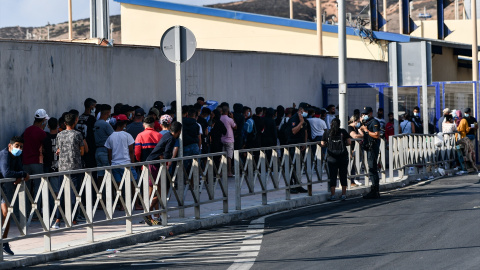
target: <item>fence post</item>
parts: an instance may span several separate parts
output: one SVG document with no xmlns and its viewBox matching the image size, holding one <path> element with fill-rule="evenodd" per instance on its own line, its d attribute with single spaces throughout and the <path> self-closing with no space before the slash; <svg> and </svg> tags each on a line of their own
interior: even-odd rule
<svg viewBox="0 0 480 270">
<path fill-rule="evenodd" d="M 125 178 L 124 188 L 125 196 L 125 215 L 127 216 L 126 221 L 126 234 L 131 234 L 133 233 L 132 220 L 131 216 L 132 214 L 132 198 L 131 194 L 132 190 L 131 188 L 132 182 L 132 174 L 131 170 L 134 169 L 133 167 L 131 168 L 125 168 L 125 169 L 124 173 L 127 174 Z"/>
<path fill-rule="evenodd" d="M 184 196 L 185 192 L 185 188 L 184 169 L 184 162 L 182 161 L 177 161 L 177 169 L 178 167 L 176 178 L 176 186 L 178 186 L 178 190 L 182 192 L 178 192 L 178 196 L 179 204 L 183 206 L 185 205 L 184 203 L 185 199 Z M 179 209 L 179 217 L 184 219 L 185 215 L 185 210 L 183 207 Z"/>
<path fill-rule="evenodd" d="M 383 171 L 382 169 L 381 173 L 382 176 L 381 181 L 382 183 L 386 183 L 386 159 L 385 155 L 386 151 L 385 152 L 386 144 L 385 139 L 381 139 L 380 148 L 381 146 L 380 152 L 381 150 L 381 161 Z"/>
<path fill-rule="evenodd" d="M 260 151 L 260 160 L 259 158 L 260 165 L 260 178 L 262 189 L 262 205 L 266 205 L 267 203 L 267 191 L 266 182 L 267 184 L 266 177 L 266 155 L 265 150 L 261 150 L 263 151 Z"/>
<path fill-rule="evenodd" d="M 165 226 L 168 224 L 168 202 L 167 198 L 168 194 L 167 185 L 168 179 L 167 178 L 167 168 L 166 163 L 162 163 L 160 168 L 161 172 L 160 180 L 161 190 L 160 199 L 162 203 L 161 203 L 164 207 L 164 211 L 161 213 L 162 225 Z M 198 177 L 198 172 L 196 175 L 197 179 Z M 196 163 L 197 168 L 198 167 L 198 163 Z M 195 161 L 194 159 L 194 165 L 195 163 L 196 159 Z M 169 187 L 171 185 L 169 184 L 168 184 Z"/>
<path fill-rule="evenodd" d="M 198 172 L 199 170 L 199 166 L 198 161 L 197 159 L 193 159 L 191 169 L 193 173 L 193 189 L 195 196 L 198 199 L 195 203 L 194 209 L 195 215 L 195 219 L 200 219 L 200 184 Z M 222 169 L 223 171 L 223 157 L 221 163 Z M 215 181 L 211 178 L 211 182 Z M 208 186 L 205 188 L 209 188 Z"/>
<path fill-rule="evenodd" d="M 72 227 L 73 216 L 72 215 L 72 206 L 71 185 L 71 177 L 69 173 L 68 175 L 64 175 L 64 192 L 65 218 L 66 218 L 65 223 L 67 227 Z"/>
<path fill-rule="evenodd" d="M 43 222 L 45 225 L 47 231 L 50 232 L 50 212 L 49 203 L 48 178 L 42 176 L 41 180 L 42 190 L 41 189 L 42 195 L 42 210 Z M 45 235 L 44 236 L 44 251 L 48 252 L 51 251 L 51 234 L 49 233 Z"/>
<path fill-rule="evenodd" d="M 223 201 L 223 213 L 228 213 L 229 209 L 228 202 L 228 178 L 227 161 L 227 157 L 225 154 L 222 158 L 224 161 L 222 169 L 222 176 L 221 174 L 222 179 L 219 181 L 222 181 L 222 185 L 224 189 L 226 192 L 225 197 L 222 193 L 222 197 L 224 197 Z M 234 176 L 237 177 L 237 175 Z"/>
<path fill-rule="evenodd" d="M 285 149 L 284 147 L 284 169 L 285 175 L 286 191 L 286 195 L 285 199 L 288 200 L 292 199 L 291 198 L 290 189 L 291 191 L 291 185 L 290 166 L 290 155 L 289 148 L 288 145 Z"/>
<path fill-rule="evenodd" d="M 295 148 L 295 170 L 296 178 L 298 179 L 298 183 L 296 183 L 300 186 L 297 188 L 303 188 L 301 184 L 302 184 L 302 175 L 301 168 L 302 158 L 301 151 L 299 146 L 298 146 L 296 147 Z"/>
<path fill-rule="evenodd" d="M 150 212 L 150 208 L 151 202 L 150 204 L 149 187 L 149 180 L 151 173 L 150 166 L 148 165 L 144 165 L 142 170 L 146 170 L 146 172 L 141 180 L 143 197 L 143 201 L 145 206 L 144 213 L 146 213 Z M 152 179 L 152 184 L 155 183 L 156 179 Z"/>
<path fill-rule="evenodd" d="M 92 176 L 91 172 L 87 172 L 86 175 L 85 196 L 86 194 L 86 205 L 87 223 L 91 224 L 87 227 L 87 241 L 90 242 L 94 242 L 94 238 L 93 219 L 93 204 L 92 183 Z"/>
<path fill-rule="evenodd" d="M 396 147 L 397 143 L 397 138 L 393 136 L 390 136 L 389 139 L 389 182 L 394 182 L 394 156 L 393 156 L 396 151 L 394 153 L 394 148 Z"/>
<path fill-rule="evenodd" d="M 26 188 L 26 184 L 23 180 L 19 185 L 20 185 L 18 194 L 19 212 L 20 215 L 19 220 L 20 226 L 22 230 L 21 234 L 26 235 L 27 235 L 27 229 L 28 231 L 27 224 L 27 207 Z"/>
<path fill-rule="evenodd" d="M 108 215 L 107 219 L 112 219 L 113 217 L 113 207 L 112 180 L 114 181 L 112 171 L 112 169 L 109 169 L 105 171 L 105 177 L 104 175 L 105 181 L 105 186 L 106 206 Z"/>
<path fill-rule="evenodd" d="M 235 209 L 237 210 L 241 210 L 241 185 L 240 166 L 240 154 L 238 150 L 234 150 L 234 160 L 235 180 Z"/>
<path fill-rule="evenodd" d="M 313 194 L 313 182 L 312 161 L 312 145 L 308 145 L 307 144 L 305 153 L 306 157 L 306 168 L 307 184 L 308 196 L 312 196 Z"/>
</svg>

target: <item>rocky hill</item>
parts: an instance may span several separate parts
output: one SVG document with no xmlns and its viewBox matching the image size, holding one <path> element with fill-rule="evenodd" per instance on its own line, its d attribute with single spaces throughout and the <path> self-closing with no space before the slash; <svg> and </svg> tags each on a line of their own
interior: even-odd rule
<svg viewBox="0 0 480 270">
<path fill-rule="evenodd" d="M 268 15 L 283 17 L 289 17 L 289 0 L 246 0 L 229 3 L 212 5 L 210 7 L 239 11 Z M 300 20 L 315 21 L 316 13 L 316 0 L 294 0 L 294 18 Z M 436 1 L 428 0 L 417 0 L 412 2 L 411 16 L 413 20 L 419 20 L 418 15 L 423 12 L 426 7 L 426 12 L 432 15 L 432 20 L 436 20 Z M 387 27 L 389 32 L 399 32 L 398 15 L 399 9 L 398 0 L 387 0 L 387 20 L 389 21 Z M 346 12 L 351 14 L 352 18 L 359 16 L 367 18 L 369 1 L 361 0 L 346 0 Z M 331 22 L 332 20 L 336 23 L 337 5 L 337 0 L 321 0 L 322 11 L 325 15 L 326 21 Z M 445 10 L 445 19 L 454 19 L 454 6 L 453 2 Z M 460 19 L 463 19 L 462 15 L 463 7 L 463 1 L 459 3 L 459 9 Z M 379 9 L 383 14 L 383 1 L 379 0 Z"/>
<path fill-rule="evenodd" d="M 21 26 L 0 28 L 0 38 L 9 39 L 16 39 L 53 40 L 64 40 L 68 39 L 68 22 L 62 22 L 64 23 L 50 24 L 43 27 L 19 27 Z M 90 36 L 90 23 L 89 19 L 83 19 L 81 20 L 73 21 L 73 39 L 88 39 Z M 114 42 L 118 44 L 121 43 L 121 28 L 120 15 L 110 16 L 110 22 L 113 27 L 112 35 Z"/>
</svg>

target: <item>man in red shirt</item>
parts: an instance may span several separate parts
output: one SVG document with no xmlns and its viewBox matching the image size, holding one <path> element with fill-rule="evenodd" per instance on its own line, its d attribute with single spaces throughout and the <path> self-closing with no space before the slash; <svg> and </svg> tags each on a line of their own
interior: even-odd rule
<svg viewBox="0 0 480 270">
<path fill-rule="evenodd" d="M 47 135 L 44 129 L 46 126 L 49 117 L 44 109 L 38 109 L 35 113 L 34 117 L 34 121 L 33 125 L 27 128 L 24 132 L 22 136 L 24 140 L 23 149 L 23 167 L 26 172 L 31 175 L 40 174 L 44 173 L 42 148 L 43 142 Z M 40 185 L 41 179 L 34 179 L 34 184 L 32 196 L 35 198 L 37 192 Z M 38 203 L 38 209 L 41 209 L 41 200 Z M 32 190 L 31 186 L 29 190 Z M 28 212 L 31 209 L 27 209 Z"/>
<path fill-rule="evenodd" d="M 146 161 L 147 158 L 156 146 L 162 137 L 160 133 L 154 130 L 154 122 L 155 122 L 153 118 L 149 116 L 144 119 L 143 123 L 145 130 L 137 135 L 135 142 L 135 157 L 137 162 L 141 162 Z"/>
<path fill-rule="evenodd" d="M 394 120 L 393 113 L 391 112 L 388 114 L 389 120 L 385 127 L 385 136 L 388 144 L 389 136 L 394 136 Z"/>
</svg>

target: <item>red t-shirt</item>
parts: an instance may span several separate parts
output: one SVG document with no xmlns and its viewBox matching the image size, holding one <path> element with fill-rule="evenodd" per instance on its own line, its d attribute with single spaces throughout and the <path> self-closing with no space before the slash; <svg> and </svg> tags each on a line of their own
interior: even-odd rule
<svg viewBox="0 0 480 270">
<path fill-rule="evenodd" d="M 389 122 L 386 124 L 385 131 L 385 136 L 387 140 L 388 143 L 389 137 L 394 135 L 394 127 L 393 123 Z"/>
<path fill-rule="evenodd" d="M 24 140 L 23 153 L 22 152 L 23 158 L 23 165 L 34 164 L 39 164 L 40 162 L 39 157 L 40 159 L 40 148 L 46 136 L 46 132 L 40 128 L 36 126 L 32 125 L 25 130 L 23 136 Z"/>
</svg>

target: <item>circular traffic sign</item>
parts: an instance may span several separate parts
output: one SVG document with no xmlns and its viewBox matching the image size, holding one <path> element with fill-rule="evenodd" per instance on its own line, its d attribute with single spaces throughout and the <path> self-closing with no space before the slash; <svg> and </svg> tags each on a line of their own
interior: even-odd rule
<svg viewBox="0 0 480 270">
<path fill-rule="evenodd" d="M 196 49 L 197 44 L 196 39 L 194 35 L 188 28 L 181 26 L 175 26 L 168 29 L 163 35 L 161 39 L 160 46 L 163 54 L 169 61 L 174 63 L 178 60 L 182 63 L 189 60 L 193 55 Z M 181 59 L 176 59 L 179 57 Z"/>
</svg>

